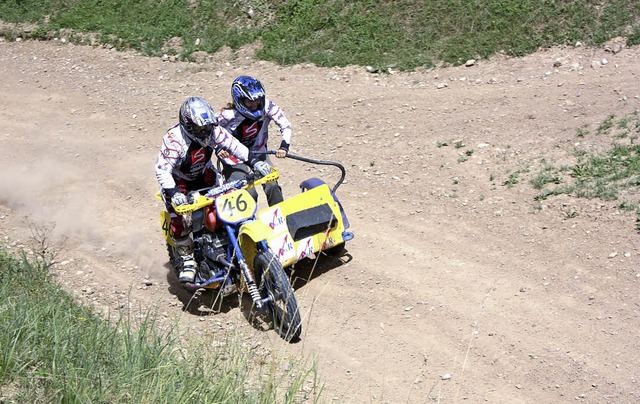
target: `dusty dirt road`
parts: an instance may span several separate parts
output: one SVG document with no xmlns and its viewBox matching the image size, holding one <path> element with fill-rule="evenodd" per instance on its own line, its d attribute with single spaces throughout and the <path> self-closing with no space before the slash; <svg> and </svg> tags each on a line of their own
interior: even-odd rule
<svg viewBox="0 0 640 404">
<path fill-rule="evenodd" d="M 358 403 L 558 402 L 629 403 L 640 401 L 640 252 L 634 212 L 621 211 L 614 202 L 558 197 L 536 203 L 537 192 L 528 182 L 542 160 L 559 164 L 572 162 L 574 147 L 595 151 L 610 147 L 612 137 L 595 135 L 595 128 L 611 114 L 621 117 L 640 108 L 640 48 L 630 48 L 614 54 L 601 49 L 558 48 L 519 59 L 498 58 L 471 66 L 380 76 L 355 67 L 324 69 L 308 66 L 281 67 L 243 57 L 221 57 L 207 64 L 175 63 L 110 50 L 52 42 L 1 42 L 0 47 L 0 230 L 2 243 L 13 251 L 30 244 L 29 222 L 52 228 L 48 240 L 54 245 L 64 236 L 69 237 L 54 266 L 61 282 L 82 300 L 104 310 L 157 308 L 167 322 L 178 315 L 190 330 L 213 340 L 232 329 L 241 332 L 244 343 L 283 358 L 301 355 L 317 361 L 319 376 L 325 384 L 321 402 Z M 202 95 L 219 107 L 228 101 L 230 82 L 239 74 L 253 74 L 263 81 L 269 97 L 281 105 L 294 125 L 292 154 L 340 162 L 347 168 L 347 180 L 338 190 L 356 236 L 342 260 L 323 259 L 313 272 L 308 264 L 296 266 L 296 294 L 304 316 L 304 336 L 298 344 L 285 344 L 273 331 L 254 330 L 234 303 L 217 314 L 184 305 L 189 302 L 169 271 L 158 220 L 161 204 L 152 197 L 158 188 L 152 170 L 163 133 L 177 120 L 177 111 L 185 96 Z M 335 182 L 338 172 L 278 159 L 285 194 L 294 195 L 301 180 L 316 175 Z M 638 201 L 638 194 L 626 193 L 625 199 Z"/>
</svg>

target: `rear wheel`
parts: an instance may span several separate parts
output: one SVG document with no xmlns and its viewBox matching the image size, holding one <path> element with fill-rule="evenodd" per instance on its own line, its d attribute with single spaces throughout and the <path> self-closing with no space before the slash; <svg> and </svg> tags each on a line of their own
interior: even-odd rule
<svg viewBox="0 0 640 404">
<path fill-rule="evenodd" d="M 289 342 L 299 339 L 302 331 L 301 317 L 293 289 L 280 262 L 270 251 L 260 251 L 256 256 L 254 262 L 254 270 L 257 284 L 260 294 L 263 299 L 269 297 L 271 301 L 268 304 L 268 311 L 271 316 L 274 328 L 282 338 Z"/>
</svg>

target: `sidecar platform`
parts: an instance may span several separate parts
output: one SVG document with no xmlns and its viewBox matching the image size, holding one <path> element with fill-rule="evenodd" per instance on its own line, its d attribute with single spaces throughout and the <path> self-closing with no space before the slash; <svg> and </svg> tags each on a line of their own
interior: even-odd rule
<svg viewBox="0 0 640 404">
<path fill-rule="evenodd" d="M 285 268 L 308 256 L 343 244 L 353 238 L 353 233 L 346 231 L 349 223 L 339 201 L 327 184 L 316 178 L 301 183 L 302 192 L 278 204 L 261 210 L 258 214 L 258 218 L 272 230 L 266 241 Z"/>
</svg>

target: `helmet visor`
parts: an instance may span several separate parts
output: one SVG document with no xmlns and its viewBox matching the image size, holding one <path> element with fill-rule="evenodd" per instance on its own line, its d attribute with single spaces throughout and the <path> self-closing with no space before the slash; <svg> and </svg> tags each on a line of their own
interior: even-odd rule
<svg viewBox="0 0 640 404">
<path fill-rule="evenodd" d="M 253 100 L 247 98 L 243 98 L 242 101 L 243 104 L 249 111 L 254 112 L 263 108 L 264 107 L 264 103 L 263 102 L 264 98 L 260 97 L 259 99 Z"/>
<path fill-rule="evenodd" d="M 208 125 L 200 126 L 194 126 L 192 131 L 193 135 L 199 139 L 204 139 L 210 135 L 213 129 L 214 125 L 212 124 L 206 124 Z"/>
</svg>

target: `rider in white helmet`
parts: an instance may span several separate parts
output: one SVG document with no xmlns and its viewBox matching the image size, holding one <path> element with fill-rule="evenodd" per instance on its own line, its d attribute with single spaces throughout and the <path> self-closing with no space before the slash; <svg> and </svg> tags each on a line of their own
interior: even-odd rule
<svg viewBox="0 0 640 404">
<path fill-rule="evenodd" d="M 197 266 L 193 256 L 193 244 L 190 236 L 191 230 L 184 221 L 181 215 L 177 215 L 172 205 L 182 205 L 189 202 L 187 196 L 189 191 L 221 184 L 224 178 L 213 166 L 211 158 L 215 149 L 224 150 L 239 161 L 256 163 L 258 162 L 244 145 L 239 142 L 226 130 L 217 124 L 212 107 L 207 101 L 199 97 L 189 97 L 183 103 L 179 111 L 179 123 L 168 130 L 164 136 L 162 145 L 155 166 L 156 176 L 161 188 L 167 208 L 171 216 L 171 232 L 175 246 L 175 251 L 182 260 L 176 265 L 181 268 L 179 278 L 180 282 L 193 282 Z"/>
<path fill-rule="evenodd" d="M 265 90 L 260 81 L 250 76 L 238 76 L 231 85 L 231 93 L 233 102 L 216 114 L 219 124 L 231 132 L 235 138 L 252 151 L 267 151 L 268 129 L 271 120 L 279 127 L 282 139 L 275 155 L 279 158 L 285 158 L 289 150 L 292 134 L 292 126 L 280 107 L 266 98 Z M 234 180 L 242 177 L 248 173 L 249 167 L 236 159 L 227 152 L 223 150 L 216 153 L 223 161 L 223 173 L 227 180 Z M 283 200 L 282 190 L 278 182 L 263 185 L 269 207 Z M 265 163 L 259 168 L 264 169 L 270 169 L 271 161 L 267 155 L 258 155 L 257 158 Z M 257 193 L 253 187 L 250 191 L 255 200 L 258 196 Z"/>
</svg>

